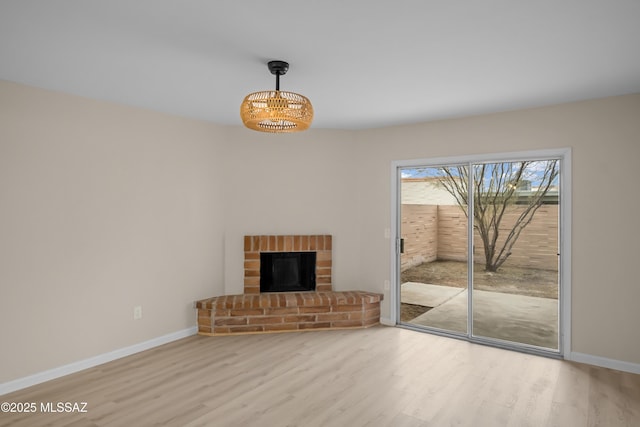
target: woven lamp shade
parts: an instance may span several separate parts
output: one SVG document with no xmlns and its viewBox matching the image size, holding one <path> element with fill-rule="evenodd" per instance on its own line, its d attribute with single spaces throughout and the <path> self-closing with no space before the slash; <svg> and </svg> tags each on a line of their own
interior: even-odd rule
<svg viewBox="0 0 640 427">
<path fill-rule="evenodd" d="M 308 129 L 313 119 L 313 108 L 308 98 L 296 93 L 277 90 L 273 91 L 264 91 L 252 93 L 246 96 L 241 105 L 240 112 L 241 118 L 245 126 L 251 129 L 264 132 L 277 132 L 277 133 L 302 131 Z"/>
</svg>

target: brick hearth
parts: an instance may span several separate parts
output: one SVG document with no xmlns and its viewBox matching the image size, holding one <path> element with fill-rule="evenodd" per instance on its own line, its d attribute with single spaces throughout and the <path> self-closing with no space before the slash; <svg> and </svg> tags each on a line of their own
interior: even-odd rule
<svg viewBox="0 0 640 427">
<path fill-rule="evenodd" d="M 358 328 L 368 327 L 379 323 L 381 294 L 359 291 L 330 292 L 304 292 L 264 293 L 256 295 L 232 295 L 215 297 L 195 302 L 198 313 L 198 332 L 202 335 L 219 335 L 310 330 Z"/>
</svg>

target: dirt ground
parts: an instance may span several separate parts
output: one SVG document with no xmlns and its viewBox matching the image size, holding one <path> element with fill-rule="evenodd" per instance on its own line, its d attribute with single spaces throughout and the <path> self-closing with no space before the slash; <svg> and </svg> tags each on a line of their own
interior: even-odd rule
<svg viewBox="0 0 640 427">
<path fill-rule="evenodd" d="M 558 271 L 553 271 L 509 266 L 504 264 L 497 272 L 485 272 L 483 264 L 475 264 L 474 269 L 474 279 L 473 283 L 474 289 L 513 294 L 558 299 Z M 401 274 L 401 283 L 410 281 L 415 282 L 460 287 L 467 287 L 467 262 L 447 261 L 434 261 L 436 262 L 425 263 L 407 270 Z"/>
<path fill-rule="evenodd" d="M 401 307 L 400 320 L 403 322 L 408 322 L 428 311 L 433 307 L 427 307 L 419 305 L 401 303 Z"/>
<path fill-rule="evenodd" d="M 481 290 L 514 294 L 557 299 L 558 295 L 558 272 L 554 271 L 517 267 L 503 266 L 496 272 L 486 272 L 483 265 L 477 263 L 474 267 L 474 289 Z M 451 286 L 463 288 L 467 286 L 467 262 L 447 261 L 434 261 L 411 268 L 401 273 L 401 283 L 414 282 Z M 401 321 L 407 322 L 432 308 L 423 306 L 403 303 L 401 307 Z"/>
</svg>

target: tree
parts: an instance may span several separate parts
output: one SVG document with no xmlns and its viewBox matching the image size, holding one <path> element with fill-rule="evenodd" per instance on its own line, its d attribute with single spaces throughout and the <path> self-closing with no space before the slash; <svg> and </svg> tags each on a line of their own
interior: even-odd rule
<svg viewBox="0 0 640 427">
<path fill-rule="evenodd" d="M 523 229 L 532 221 L 535 213 L 543 203 L 546 194 L 556 181 L 559 171 L 558 160 L 530 161 L 480 164 L 473 165 L 473 205 L 474 227 L 478 232 L 483 244 L 486 271 L 496 272 L 508 258 Z M 467 216 L 469 171 L 467 166 L 438 168 L 442 174 L 441 184 L 455 199 Z M 502 222 L 509 207 L 517 204 L 522 206 L 522 210 L 503 242 L 499 240 Z M 532 181 L 538 185 L 531 190 L 526 192 L 517 191 Z"/>
</svg>

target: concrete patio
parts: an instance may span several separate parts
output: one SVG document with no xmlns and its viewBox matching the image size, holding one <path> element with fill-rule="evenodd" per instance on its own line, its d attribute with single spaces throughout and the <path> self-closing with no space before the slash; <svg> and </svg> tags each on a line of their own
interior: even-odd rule
<svg viewBox="0 0 640 427">
<path fill-rule="evenodd" d="M 486 337 L 536 346 L 554 350 L 558 348 L 558 300 L 553 299 L 476 290 L 474 290 L 474 336 Z M 434 308 L 406 323 L 467 334 L 467 310 L 468 292 L 466 288 L 461 288 L 411 282 L 407 282 L 401 285 L 401 302 Z"/>
</svg>

